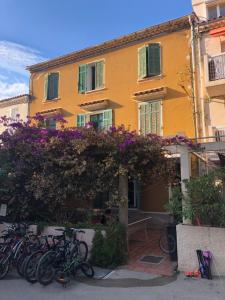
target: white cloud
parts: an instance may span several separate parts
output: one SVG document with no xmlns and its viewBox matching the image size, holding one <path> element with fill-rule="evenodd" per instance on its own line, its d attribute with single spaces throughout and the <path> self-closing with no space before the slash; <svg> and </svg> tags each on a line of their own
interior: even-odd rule
<svg viewBox="0 0 225 300">
<path fill-rule="evenodd" d="M 11 84 L 0 80 L 0 100 L 2 99 L 9 98 L 14 96 L 23 94 L 28 93 L 28 85 L 25 83 L 11 83 Z"/>
<path fill-rule="evenodd" d="M 41 56 L 39 51 L 30 48 L 19 44 L 7 41 L 0 41 L 0 99 L 8 98 L 11 97 L 26 93 L 29 91 L 28 84 L 29 72 L 27 72 L 25 68 L 30 65 L 33 65 L 46 59 Z"/>
<path fill-rule="evenodd" d="M 26 70 L 25 71 L 26 66 L 28 66 L 39 62 L 44 60 L 45 59 L 41 56 L 39 51 L 26 47 L 22 45 L 6 41 L 0 41 L 0 68 L 10 72 L 14 72 L 23 75 L 27 76 L 28 74 Z"/>
</svg>

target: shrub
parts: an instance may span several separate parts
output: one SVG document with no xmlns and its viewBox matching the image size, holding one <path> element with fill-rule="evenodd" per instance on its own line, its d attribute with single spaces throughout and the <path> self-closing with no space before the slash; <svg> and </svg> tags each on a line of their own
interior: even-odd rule
<svg viewBox="0 0 225 300">
<path fill-rule="evenodd" d="M 108 267 L 115 267 L 122 264 L 126 261 L 126 232 L 124 226 L 120 224 L 113 224 L 107 227 L 105 236 L 98 230 L 95 235 L 93 242 L 93 245 L 91 253 L 91 262 L 96 266 L 107 268 Z"/>
<path fill-rule="evenodd" d="M 182 215 L 183 217 L 182 208 L 182 200 L 183 196 L 180 187 L 176 187 L 172 189 L 172 194 L 170 200 L 165 206 L 166 209 L 172 216 L 173 214 L 174 220 L 177 224 L 178 223 L 182 222 Z"/>
</svg>

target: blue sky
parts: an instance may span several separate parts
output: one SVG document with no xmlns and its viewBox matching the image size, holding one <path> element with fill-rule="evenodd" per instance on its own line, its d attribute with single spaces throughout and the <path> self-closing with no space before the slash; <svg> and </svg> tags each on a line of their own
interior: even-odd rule
<svg viewBox="0 0 225 300">
<path fill-rule="evenodd" d="M 188 14 L 192 11 L 191 0 L 163 0 L 159 1 L 147 0 L 0 0 L 0 99 L 10 97 L 22 93 L 28 92 L 28 86 L 29 74 L 24 70 L 26 66 L 80 49 L 106 41 L 128 33 L 148 27 L 152 25 Z"/>
</svg>

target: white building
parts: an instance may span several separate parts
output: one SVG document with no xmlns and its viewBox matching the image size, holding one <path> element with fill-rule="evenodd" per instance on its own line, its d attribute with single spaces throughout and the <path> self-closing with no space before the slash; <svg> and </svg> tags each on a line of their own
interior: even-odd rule
<svg viewBox="0 0 225 300">
<path fill-rule="evenodd" d="M 197 18 L 193 27 L 193 42 L 195 49 L 195 56 L 196 86 L 196 96 L 198 105 L 199 119 L 199 125 L 202 138 L 203 137 L 217 135 L 218 139 L 225 140 L 225 138 L 220 136 L 225 134 L 225 0 L 192 0 L 193 8 Z"/>
<path fill-rule="evenodd" d="M 14 120 L 18 119 L 17 116 L 18 115 L 19 115 L 19 119 L 21 119 L 24 121 L 26 121 L 29 114 L 29 100 L 30 98 L 28 94 L 23 94 L 25 95 L 20 95 L 18 96 L 6 99 L 0 100 L 0 116 L 4 116 L 12 118 Z M 1 123 L 0 125 L 0 133 L 4 131 L 6 129 L 5 128 Z"/>
</svg>

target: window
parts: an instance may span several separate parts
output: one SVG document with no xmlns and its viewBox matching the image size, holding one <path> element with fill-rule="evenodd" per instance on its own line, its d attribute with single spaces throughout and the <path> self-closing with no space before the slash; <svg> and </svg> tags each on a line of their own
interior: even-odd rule
<svg viewBox="0 0 225 300">
<path fill-rule="evenodd" d="M 110 109 L 106 110 L 92 113 L 85 114 L 81 114 L 77 115 L 77 127 L 81 127 L 85 126 L 86 123 L 90 122 L 94 122 L 96 129 L 102 130 L 106 130 L 110 128 L 112 125 L 113 124 L 112 119 L 112 109 Z"/>
<path fill-rule="evenodd" d="M 78 88 L 78 92 L 81 93 L 85 93 L 86 91 L 90 91 L 100 89 L 104 87 L 104 61 L 99 61 L 93 63 L 81 65 L 79 67 L 79 73 Z"/>
<path fill-rule="evenodd" d="M 18 107 L 14 107 L 10 109 L 10 118 L 12 118 L 14 120 L 18 119 L 18 115 L 19 111 Z"/>
<path fill-rule="evenodd" d="M 48 129 L 56 129 L 56 120 L 53 118 L 49 118 L 45 120 L 45 127 Z"/>
<path fill-rule="evenodd" d="M 140 104 L 139 111 L 140 129 L 140 133 L 144 135 L 151 133 L 154 134 L 161 135 L 161 125 L 162 127 L 161 120 L 162 109 L 161 106 L 161 102 L 160 100 L 158 101 L 153 101 Z"/>
<path fill-rule="evenodd" d="M 211 6 L 213 7 L 209 7 L 208 10 L 208 19 L 212 19 L 217 18 L 217 6 Z"/>
<path fill-rule="evenodd" d="M 143 47 L 138 50 L 138 78 L 141 79 L 148 77 L 151 77 L 156 76 L 161 74 L 161 48 L 160 44 L 156 43 L 157 44 L 152 44 Z"/>
<path fill-rule="evenodd" d="M 59 73 L 51 73 L 47 75 L 45 79 L 45 98 L 46 100 L 50 100 L 57 99 L 58 98 L 58 94 L 59 78 Z"/>
<path fill-rule="evenodd" d="M 221 16 L 225 16 L 225 3 L 221 3 L 223 4 L 220 4 L 208 7 L 208 19 L 213 19 L 217 18 Z"/>
</svg>

